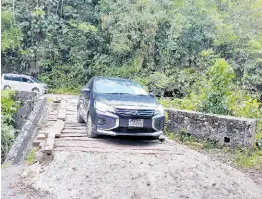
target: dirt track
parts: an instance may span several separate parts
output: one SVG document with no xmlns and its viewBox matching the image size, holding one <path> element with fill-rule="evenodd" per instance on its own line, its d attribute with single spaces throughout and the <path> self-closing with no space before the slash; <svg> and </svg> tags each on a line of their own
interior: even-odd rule
<svg viewBox="0 0 262 199">
<path fill-rule="evenodd" d="M 231 167 L 211 159 L 207 156 L 189 149 L 186 147 L 171 141 L 167 141 L 161 144 L 158 140 L 138 140 L 122 138 L 112 138 L 106 137 L 98 139 L 90 139 L 85 136 L 84 126 L 76 123 L 76 106 L 77 98 L 73 97 L 66 97 L 66 106 L 67 116 L 64 129 L 61 138 L 56 139 L 55 146 L 56 144 L 54 160 L 50 163 L 46 165 L 40 165 L 36 164 L 29 167 L 23 175 L 23 180 L 26 184 L 40 192 L 45 194 L 41 198 L 68 199 L 86 199 L 90 198 L 113 199 L 170 199 L 183 198 L 202 199 L 243 198 L 247 199 L 251 198 L 262 199 L 262 188 L 242 173 Z"/>
</svg>

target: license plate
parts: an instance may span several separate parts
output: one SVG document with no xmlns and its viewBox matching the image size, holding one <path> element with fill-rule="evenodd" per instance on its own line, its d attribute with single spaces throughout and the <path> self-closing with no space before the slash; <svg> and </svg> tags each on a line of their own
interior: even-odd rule
<svg viewBox="0 0 262 199">
<path fill-rule="evenodd" d="M 143 119 L 129 119 L 129 127 L 143 127 Z"/>
</svg>

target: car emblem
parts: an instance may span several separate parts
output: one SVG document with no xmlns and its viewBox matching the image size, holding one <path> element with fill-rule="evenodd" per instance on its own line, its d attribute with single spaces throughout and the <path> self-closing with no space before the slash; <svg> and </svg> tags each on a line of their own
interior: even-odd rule
<svg viewBox="0 0 262 199">
<path fill-rule="evenodd" d="M 137 110 L 132 114 L 134 115 L 138 115 L 138 111 Z"/>
</svg>

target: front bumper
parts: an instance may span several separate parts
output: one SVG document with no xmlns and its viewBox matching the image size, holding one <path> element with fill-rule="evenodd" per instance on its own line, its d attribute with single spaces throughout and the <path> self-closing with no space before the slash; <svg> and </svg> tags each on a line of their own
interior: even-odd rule
<svg viewBox="0 0 262 199">
<path fill-rule="evenodd" d="M 45 94 L 49 93 L 48 92 L 48 88 L 41 88 L 40 91 L 40 93 Z"/>
<path fill-rule="evenodd" d="M 96 133 L 99 135 L 103 135 L 118 136 L 133 136 L 150 137 L 158 137 L 163 134 L 163 131 L 151 132 L 139 132 L 135 133 L 125 132 L 114 131 L 110 130 L 110 131 L 105 130 L 101 130 L 97 129 Z"/>
<path fill-rule="evenodd" d="M 162 133 L 163 135 L 164 121 L 164 115 L 157 115 L 151 118 L 127 117 L 122 117 L 113 113 L 103 112 L 96 111 L 94 122 L 96 131 L 94 132 L 99 135 L 124 136 L 140 136 L 159 137 Z M 141 128 L 133 128 L 135 127 L 129 128 L 128 123 L 129 119 L 143 119 L 143 127 Z"/>
</svg>

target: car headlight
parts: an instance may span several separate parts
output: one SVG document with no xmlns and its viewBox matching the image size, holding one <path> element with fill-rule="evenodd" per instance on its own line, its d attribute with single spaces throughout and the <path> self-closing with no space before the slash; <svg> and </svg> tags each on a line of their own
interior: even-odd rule
<svg viewBox="0 0 262 199">
<path fill-rule="evenodd" d="M 112 107 L 104 103 L 97 101 L 96 100 L 94 106 L 96 110 L 103 112 L 115 112 L 115 109 Z"/>
<path fill-rule="evenodd" d="M 155 110 L 155 115 L 159 115 L 158 114 L 164 115 L 164 110 L 163 106 L 159 104 Z"/>
</svg>

